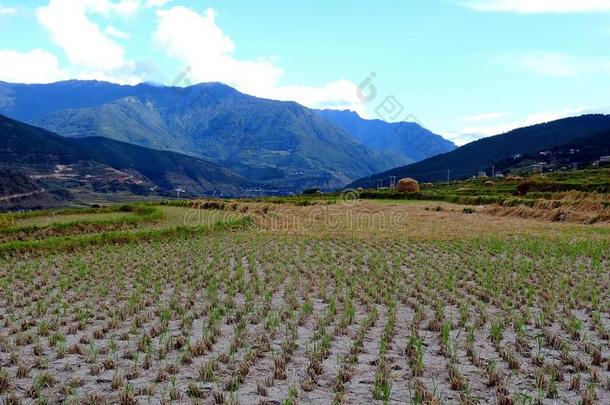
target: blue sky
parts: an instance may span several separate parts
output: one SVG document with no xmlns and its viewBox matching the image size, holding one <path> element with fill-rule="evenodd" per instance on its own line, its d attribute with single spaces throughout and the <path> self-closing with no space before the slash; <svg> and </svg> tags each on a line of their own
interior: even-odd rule
<svg viewBox="0 0 610 405">
<path fill-rule="evenodd" d="M 245 1 L 161 0 L 0 0 L 0 80 L 16 82 L 49 82 L 71 78 L 108 80 L 123 83 L 147 81 L 184 85 L 204 81 L 222 81 L 247 93 L 270 98 L 295 100 L 311 107 L 350 108 L 370 118 L 393 120 L 418 120 L 426 127 L 460 143 L 520 126 L 588 112 L 610 110 L 610 53 L 610 0 L 389 0 L 377 2 L 351 0 L 292 2 L 276 0 Z"/>
</svg>

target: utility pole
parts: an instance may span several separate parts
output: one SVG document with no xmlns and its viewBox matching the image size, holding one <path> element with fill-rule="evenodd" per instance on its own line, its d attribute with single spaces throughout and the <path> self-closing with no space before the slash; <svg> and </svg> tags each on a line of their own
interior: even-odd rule
<svg viewBox="0 0 610 405">
<path fill-rule="evenodd" d="M 391 176 L 390 179 L 390 187 L 392 190 L 396 188 L 396 180 L 397 176 Z"/>
<path fill-rule="evenodd" d="M 495 178 L 495 165 L 492 165 L 492 178 Z"/>
<path fill-rule="evenodd" d="M 382 179 L 381 179 L 377 181 L 377 189 L 380 190 L 381 190 L 382 186 Z"/>
<path fill-rule="evenodd" d="M 578 164 L 579 163 L 575 162 L 573 164 L 573 171 L 577 171 L 578 169 Z"/>
<path fill-rule="evenodd" d="M 447 173 L 447 185 L 449 185 L 450 181 L 450 170 L 448 170 Z"/>
</svg>

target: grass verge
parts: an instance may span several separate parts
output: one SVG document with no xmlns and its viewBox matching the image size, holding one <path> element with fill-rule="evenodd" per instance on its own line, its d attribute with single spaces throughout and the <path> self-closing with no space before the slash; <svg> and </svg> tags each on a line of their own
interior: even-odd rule
<svg viewBox="0 0 610 405">
<path fill-rule="evenodd" d="M 215 231 L 241 229 L 251 224 L 251 220 L 248 216 L 240 218 L 220 221 L 210 225 L 191 227 L 181 225 L 169 228 L 131 231 L 113 231 L 89 235 L 67 236 L 52 237 L 41 240 L 11 241 L 0 245 L 0 257 L 4 257 L 19 254 L 54 251 L 73 251 L 85 247 L 114 244 L 120 244 L 171 238 L 184 238 L 190 236 L 211 233 Z"/>
</svg>

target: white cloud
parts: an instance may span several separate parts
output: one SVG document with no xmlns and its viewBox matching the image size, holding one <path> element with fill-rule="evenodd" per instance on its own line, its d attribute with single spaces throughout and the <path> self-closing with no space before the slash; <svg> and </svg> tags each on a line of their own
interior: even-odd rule
<svg viewBox="0 0 610 405">
<path fill-rule="evenodd" d="M 170 2 L 172 0 L 147 0 L 146 4 L 148 8 L 149 7 L 161 7 Z"/>
<path fill-rule="evenodd" d="M 129 36 L 113 26 L 108 26 L 104 32 L 90 17 L 96 14 L 108 18 L 115 16 L 128 17 L 136 13 L 141 5 L 139 0 L 123 0 L 119 1 L 101 0 L 50 0 L 48 5 L 37 9 L 37 16 L 39 23 L 49 31 L 51 40 L 63 50 L 71 66 L 72 77 L 105 78 L 110 81 L 122 83 L 135 83 L 143 80 L 134 73 L 136 67 L 135 62 L 126 58 L 124 48 L 110 37 L 125 39 Z"/>
<path fill-rule="evenodd" d="M 477 11 L 490 12 L 509 12 L 525 14 L 556 13 L 580 13 L 603 12 L 610 11 L 610 0 L 463 0 L 459 3 L 466 7 Z"/>
<path fill-rule="evenodd" d="M 610 112 L 610 108 L 588 108 L 581 107 L 577 108 L 569 108 L 558 111 L 550 111 L 533 113 L 519 120 L 514 120 L 493 125 L 470 126 L 462 128 L 456 131 L 445 134 L 446 138 L 451 140 L 460 146 L 478 139 L 491 136 L 505 133 L 515 129 L 534 125 L 569 117 L 577 116 L 585 114 L 602 113 L 606 114 Z"/>
<path fill-rule="evenodd" d="M 110 36 L 112 36 L 116 38 L 123 39 L 125 40 L 130 38 L 130 35 L 127 33 L 119 30 L 110 24 L 105 30 L 105 33 Z"/>
<path fill-rule="evenodd" d="M 505 55 L 496 59 L 495 62 L 504 64 L 531 72 L 541 77 L 564 78 L 579 76 L 586 76 L 594 74 L 610 74 L 610 59 L 606 58 L 587 58 L 577 57 L 561 53 L 539 52 L 532 52 L 508 55 Z"/>
<path fill-rule="evenodd" d="M 122 16 L 126 17 L 134 15 L 141 7 L 140 0 L 122 0 L 117 3 L 105 2 L 99 2 L 102 3 L 106 3 L 106 7 L 112 12 L 114 12 Z"/>
<path fill-rule="evenodd" d="M 0 5 L 0 16 L 5 15 L 11 15 L 16 13 L 18 11 L 14 8 L 12 7 L 5 7 Z"/>
<path fill-rule="evenodd" d="M 68 74 L 59 67 L 58 59 L 52 54 L 40 49 L 36 49 L 29 52 L 19 52 L 11 50 L 0 50 L 0 59 L 2 62 L 0 65 L 0 80 L 8 82 L 23 83 L 49 83 L 68 78 Z"/>
<path fill-rule="evenodd" d="M 486 113 L 469 116 L 463 118 L 462 120 L 466 122 L 473 122 L 492 121 L 503 117 L 506 115 L 503 113 L 493 112 L 491 113 Z"/>
<path fill-rule="evenodd" d="M 98 69 L 111 71 L 124 68 L 130 63 L 125 60 L 124 49 L 101 32 L 98 26 L 88 18 L 87 12 L 98 12 L 105 13 L 110 11 L 111 7 L 107 1 L 85 0 L 51 0 L 48 5 L 37 10 L 38 21 L 50 32 L 52 41 L 63 49 L 71 64 L 90 69 Z"/>
<path fill-rule="evenodd" d="M 157 11 L 158 24 L 153 41 L 169 55 L 190 68 L 189 80 L 193 82 L 222 82 L 232 86 L 243 92 L 261 97 L 283 100 L 294 100 L 309 107 L 348 108 L 363 112 L 362 103 L 357 95 L 357 86 L 348 80 L 338 80 L 318 87 L 300 86 L 281 86 L 280 81 L 285 72 L 268 59 L 241 60 L 234 56 L 236 45 L 232 40 L 216 23 L 214 10 L 210 9 L 201 14 L 183 6 L 175 6 L 170 9 Z"/>
</svg>

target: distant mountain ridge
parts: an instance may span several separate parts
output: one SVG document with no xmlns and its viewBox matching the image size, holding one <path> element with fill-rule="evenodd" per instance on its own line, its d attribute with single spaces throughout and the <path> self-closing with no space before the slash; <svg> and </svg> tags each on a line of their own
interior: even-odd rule
<svg viewBox="0 0 610 405">
<path fill-rule="evenodd" d="M 358 178 L 403 164 L 415 158 L 387 149 L 370 147 L 360 142 L 347 131 L 315 111 L 295 103 L 261 99 L 243 94 L 228 86 L 217 83 L 200 84 L 185 88 L 168 87 L 145 84 L 126 86 L 94 81 L 69 81 L 45 85 L 31 85 L 0 83 L 0 113 L 47 129 L 64 136 L 75 137 L 102 136 L 160 150 L 170 150 L 208 160 L 238 173 L 253 182 L 276 188 L 281 192 L 295 192 L 312 187 L 331 189 L 341 187 Z M 414 156 L 421 156 L 420 146 L 416 146 Z"/>
<path fill-rule="evenodd" d="M 66 82 L 49 85 L 4 85 L 1 94 L 0 111 L 63 135 L 73 137 L 101 136 L 156 149 L 171 150 L 202 158 L 231 169 L 255 181 L 265 182 L 278 188 L 293 192 L 306 187 L 337 188 L 356 178 L 393 166 L 396 162 L 359 144 L 346 133 L 312 111 L 297 104 L 266 100 L 244 95 L 229 87 L 219 84 L 202 84 L 183 89 L 147 85 L 125 86 L 96 82 Z M 34 94 L 43 94 L 50 99 L 47 105 L 35 102 L 31 112 L 27 100 Z M 52 93 L 46 86 L 53 87 Z"/>
<path fill-rule="evenodd" d="M 99 183 L 120 182 L 127 188 L 139 188 L 142 192 L 151 188 L 170 191 L 180 187 L 192 194 L 211 194 L 221 196 L 241 195 L 250 184 L 243 177 L 212 163 L 196 158 L 168 151 L 159 151 L 101 137 L 94 137 L 78 139 L 66 138 L 42 129 L 19 122 L 0 115 L 0 167 L 22 173 L 27 173 L 33 178 L 38 178 L 42 182 L 64 180 L 66 184 L 89 183 L 95 187 L 99 187 L 95 179 L 99 178 Z"/>
<path fill-rule="evenodd" d="M 388 186 L 392 178 L 412 177 L 420 181 L 431 182 L 444 181 L 448 178 L 453 179 L 461 179 L 473 176 L 482 171 L 489 170 L 493 165 L 504 161 L 516 155 L 526 155 L 568 144 L 579 139 L 585 139 L 610 130 L 610 115 L 594 114 L 577 117 L 567 118 L 523 128 L 516 129 L 507 133 L 481 139 L 463 146 L 451 152 L 435 156 L 420 162 L 386 171 L 378 174 L 360 179 L 352 183 L 349 187 L 360 187 L 369 188 L 376 187 L 380 181 L 382 185 Z"/>
<path fill-rule="evenodd" d="M 441 136 L 433 133 L 414 122 L 406 122 L 390 123 L 377 119 L 370 120 L 362 118 L 355 112 L 351 111 L 327 110 L 318 111 L 322 116 L 350 133 L 357 141 L 374 150 L 396 155 L 407 164 L 423 160 L 436 155 L 449 152 L 456 149 L 456 145 L 452 142 L 445 139 Z"/>
<path fill-rule="evenodd" d="M 533 153 L 515 156 L 500 162 L 495 165 L 496 172 L 507 171 L 517 172 L 531 170 L 532 166 L 536 166 L 540 170 L 548 170 L 567 169 L 595 164 L 603 156 L 610 156 L 610 131 L 605 131 L 591 136 L 575 139 L 557 146 Z M 610 177 L 608 180 L 610 184 Z"/>
</svg>

